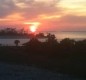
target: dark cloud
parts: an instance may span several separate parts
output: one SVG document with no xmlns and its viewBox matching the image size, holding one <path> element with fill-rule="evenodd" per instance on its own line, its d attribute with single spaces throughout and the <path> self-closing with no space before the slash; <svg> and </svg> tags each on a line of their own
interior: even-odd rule
<svg viewBox="0 0 86 80">
<path fill-rule="evenodd" d="M 12 0 L 0 0 L 0 18 L 6 17 L 7 16 L 17 11 L 18 7 L 16 6 Z"/>
<path fill-rule="evenodd" d="M 38 2 L 34 0 L 0 0 L 0 17 L 4 17 L 10 15 L 10 14 L 18 12 L 22 14 L 23 17 L 27 19 L 31 19 L 35 18 L 39 15 L 44 14 L 53 14 L 57 12 L 57 11 L 60 12 L 60 9 L 56 7 L 56 4 L 58 3 L 55 3 L 59 1 L 57 0 L 53 0 L 53 1 L 48 3 L 44 2 L 39 2 L 38 0 Z M 22 3 L 27 7 L 23 8 L 22 8 L 15 4 L 20 4 L 18 3 Z"/>
<path fill-rule="evenodd" d="M 34 0 L 0 0 L 0 18 L 5 18 L 7 16 L 13 13 L 21 12 L 21 8 L 16 5 L 16 3 L 25 3 L 27 5 L 28 4 L 28 5 L 31 4 Z M 22 12 L 27 13 L 22 10 Z M 15 3 L 15 2 L 17 2 Z"/>
</svg>

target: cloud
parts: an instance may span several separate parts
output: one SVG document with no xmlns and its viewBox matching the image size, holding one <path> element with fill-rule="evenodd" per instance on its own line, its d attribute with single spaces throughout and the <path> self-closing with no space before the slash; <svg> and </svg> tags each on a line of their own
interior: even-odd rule
<svg viewBox="0 0 86 80">
<path fill-rule="evenodd" d="M 65 27 L 68 31 L 68 29 L 71 30 L 86 30 L 86 16 L 79 16 L 71 15 L 67 15 L 63 17 L 60 21 L 60 22 L 65 25 L 63 25 L 65 30 Z"/>
<path fill-rule="evenodd" d="M 38 20 L 42 22 L 42 24 L 40 28 L 43 30 L 43 29 L 46 29 L 46 30 L 69 30 L 70 29 L 70 30 L 74 30 L 74 29 L 77 30 L 77 29 L 85 29 L 86 30 L 86 14 L 85 13 L 86 10 L 85 10 L 85 7 L 81 5 L 81 6 L 78 5 L 76 6 L 76 3 L 78 3 L 78 0 L 76 2 L 75 4 L 70 3 L 72 2 L 72 0 L 68 1 L 70 4 L 69 5 L 73 5 L 69 7 L 72 7 L 73 8 L 74 7 L 75 8 L 75 6 L 78 7 L 79 6 L 81 9 L 77 9 L 77 13 L 76 14 L 74 14 L 76 12 L 76 10 L 68 8 L 69 6 L 68 5 L 66 6 L 66 4 L 68 4 L 68 3 L 66 3 L 67 2 L 67 0 L 0 0 L 0 22 L 2 19 L 5 20 L 6 19 L 7 20 L 8 19 L 9 20 L 9 18 L 14 19 L 14 18 L 20 18 L 18 20 L 22 19 L 22 20 L 25 20 L 25 21 L 37 21 Z M 65 9 L 63 10 L 63 7 L 67 7 L 68 8 L 67 10 Z M 65 2 L 64 5 L 62 5 L 62 3 L 61 2 Z M 85 5 L 84 0 L 83 0 L 83 3 L 82 4 L 84 3 Z M 60 3 L 61 5 L 59 6 Z M 81 16 L 79 15 L 82 14 Z M 84 9 L 82 9 L 84 7 Z M 83 15 L 83 13 L 85 14 Z M 16 21 L 17 19 L 15 19 Z M 80 13 L 80 14 L 77 14 Z M 62 6 L 64 6 L 62 7 Z M 73 12 L 75 12 L 73 13 Z M 81 0 L 80 0 L 81 1 Z M 66 2 L 65 2 L 66 1 Z M 78 12 L 79 11 L 79 12 Z M 9 17 L 10 16 L 10 17 Z M 18 17 L 19 16 L 19 17 Z"/>
<path fill-rule="evenodd" d="M 67 30 L 71 31 L 75 31 L 73 30 L 78 31 L 82 31 L 86 30 L 86 16 L 80 16 L 70 15 L 67 15 L 63 16 L 58 19 L 59 18 L 54 18 L 49 20 L 48 18 L 48 20 L 44 20 L 43 22 L 43 26 L 42 24 L 39 30 L 43 30 L 54 31 L 69 31 Z"/>
<path fill-rule="evenodd" d="M 86 16 L 82 16 L 72 15 L 66 15 L 62 16 L 59 20 L 59 21 L 67 23 L 72 23 L 70 24 L 75 23 L 79 23 L 77 24 L 81 23 L 85 23 L 86 21 Z"/>
<path fill-rule="evenodd" d="M 30 19 L 36 18 L 40 15 L 46 14 L 50 15 L 48 14 L 54 14 L 58 12 L 59 14 L 60 10 L 60 9 L 55 6 L 56 3 L 53 3 L 53 5 L 50 1 L 50 3 L 40 2 L 36 2 L 34 1 L 31 5 L 30 3 L 28 7 L 23 9 L 22 12 L 24 12 L 23 15 L 25 18 Z"/>
<path fill-rule="evenodd" d="M 60 1 L 58 0 L 53 0 L 46 2 L 46 0 L 42 1 L 30 0 L 0 0 L 0 18 L 2 18 L 12 14 L 13 13 L 18 13 L 22 14 L 23 17 L 27 19 L 31 19 L 35 18 L 40 15 L 43 14 L 53 14 L 57 12 L 60 12 L 60 9 L 56 7 L 57 3 L 56 2 Z"/>
<path fill-rule="evenodd" d="M 16 6 L 12 0 L 0 0 L 0 18 L 3 18 L 17 11 L 18 7 Z"/>
</svg>

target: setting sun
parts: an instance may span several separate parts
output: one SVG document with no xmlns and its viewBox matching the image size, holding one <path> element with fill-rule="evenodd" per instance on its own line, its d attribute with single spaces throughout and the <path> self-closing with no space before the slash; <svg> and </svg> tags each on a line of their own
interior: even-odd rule
<svg viewBox="0 0 86 80">
<path fill-rule="evenodd" d="M 29 29 L 31 32 L 36 32 L 36 31 L 40 24 L 39 22 L 25 22 L 24 24 L 28 25 L 29 26 Z M 30 27 L 29 25 L 29 23 L 31 25 Z"/>
<path fill-rule="evenodd" d="M 37 27 L 33 25 L 34 26 L 30 26 L 30 31 L 32 32 L 36 32 Z"/>
</svg>

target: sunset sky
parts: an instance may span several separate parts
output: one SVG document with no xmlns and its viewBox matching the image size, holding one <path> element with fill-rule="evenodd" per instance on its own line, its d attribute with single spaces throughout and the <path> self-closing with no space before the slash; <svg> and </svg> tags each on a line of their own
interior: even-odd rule
<svg viewBox="0 0 86 80">
<path fill-rule="evenodd" d="M 45 30 L 54 31 L 86 31 L 86 0 L 0 0 L 0 25 L 8 24 L 12 25 L 17 24 L 23 24 L 25 28 L 26 27 L 28 27 L 26 26 L 30 24 L 33 25 L 37 25 L 35 24 L 40 23 L 40 25 L 38 25 L 38 30 L 47 31 Z M 24 24 L 27 23 L 29 24 Z"/>
</svg>

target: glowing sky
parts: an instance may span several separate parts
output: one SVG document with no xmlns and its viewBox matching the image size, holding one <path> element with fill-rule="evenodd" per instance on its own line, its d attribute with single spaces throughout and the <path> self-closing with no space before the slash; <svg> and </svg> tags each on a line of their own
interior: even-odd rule
<svg viewBox="0 0 86 80">
<path fill-rule="evenodd" d="M 55 31 L 64 30 L 68 31 L 69 29 L 69 31 L 74 30 L 74 31 L 79 30 L 77 31 L 83 30 L 81 31 L 86 30 L 86 0 L 0 0 L 0 24 L 6 24 L 8 23 L 13 24 L 15 21 L 15 24 L 22 24 L 26 22 L 33 22 L 33 23 L 37 22 L 41 23 L 40 28 L 39 26 L 39 30 L 43 30 L 43 31 L 47 30 L 51 30 Z"/>
</svg>

